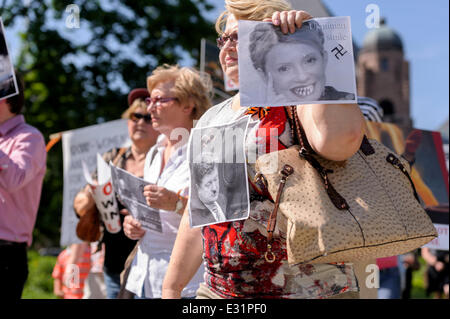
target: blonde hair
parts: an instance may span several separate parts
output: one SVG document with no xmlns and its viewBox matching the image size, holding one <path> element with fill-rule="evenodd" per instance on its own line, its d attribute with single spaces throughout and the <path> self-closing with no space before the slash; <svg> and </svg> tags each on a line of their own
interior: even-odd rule
<svg viewBox="0 0 450 319">
<path fill-rule="evenodd" d="M 132 103 L 130 107 L 126 110 L 124 112 L 121 117 L 122 118 L 126 119 L 130 119 L 131 114 L 135 112 L 139 109 L 147 110 L 147 106 L 145 102 L 142 98 L 136 98 Z"/>
<path fill-rule="evenodd" d="M 273 13 L 277 11 L 288 11 L 293 9 L 290 4 L 284 0 L 225 0 L 225 11 L 217 18 L 215 26 L 217 33 L 222 35 L 228 16 L 233 14 L 237 20 L 246 20 L 261 21 L 266 18 L 271 18 Z"/>
<path fill-rule="evenodd" d="M 211 106 L 212 90 L 212 82 L 209 74 L 200 72 L 190 67 L 180 67 L 177 65 L 172 65 L 164 64 L 164 65 L 157 67 L 147 79 L 147 88 L 150 93 L 159 82 L 172 81 L 174 82 L 173 92 L 181 104 L 193 102 L 194 108 L 191 114 L 193 119 L 199 119 L 207 109 Z"/>
</svg>

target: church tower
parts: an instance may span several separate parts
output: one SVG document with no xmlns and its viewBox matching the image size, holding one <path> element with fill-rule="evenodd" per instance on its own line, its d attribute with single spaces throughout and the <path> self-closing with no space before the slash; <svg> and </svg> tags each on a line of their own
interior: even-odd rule
<svg viewBox="0 0 450 319">
<path fill-rule="evenodd" d="M 384 113 L 384 121 L 397 124 L 402 129 L 407 131 L 412 128 L 412 121 L 410 115 L 410 92 L 409 69 L 409 63 L 405 60 L 402 41 L 398 34 L 386 25 L 385 20 L 382 20 L 379 27 L 368 32 L 364 39 L 363 45 L 359 53 L 356 66 L 358 95 L 370 97 L 376 100 L 383 109 Z"/>
</svg>

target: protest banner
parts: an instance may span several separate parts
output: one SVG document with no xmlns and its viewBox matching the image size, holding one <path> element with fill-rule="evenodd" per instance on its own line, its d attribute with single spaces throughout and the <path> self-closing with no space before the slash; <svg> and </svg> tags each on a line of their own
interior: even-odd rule
<svg viewBox="0 0 450 319">
<path fill-rule="evenodd" d="M 439 236 L 424 246 L 431 249 L 449 251 L 449 207 L 448 203 L 443 205 L 431 206 L 425 208 L 433 223 Z"/>
<path fill-rule="evenodd" d="M 73 208 L 73 199 L 86 183 L 83 171 L 82 162 L 84 160 L 91 174 L 96 169 L 97 153 L 101 154 L 115 147 L 124 147 L 130 144 L 127 128 L 127 121 L 122 119 L 64 132 L 62 134 L 63 164 L 63 174 L 64 180 L 62 218 L 60 245 L 65 246 L 73 243 L 77 243 L 81 242 L 76 235 L 76 226 L 78 221 Z"/>
</svg>

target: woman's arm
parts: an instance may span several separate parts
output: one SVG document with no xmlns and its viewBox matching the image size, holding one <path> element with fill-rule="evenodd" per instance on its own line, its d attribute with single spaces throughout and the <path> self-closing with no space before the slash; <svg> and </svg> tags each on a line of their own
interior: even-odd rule
<svg viewBox="0 0 450 319">
<path fill-rule="evenodd" d="M 421 255 L 425 261 L 429 266 L 433 267 L 439 272 L 443 270 L 445 265 L 444 264 L 443 262 L 439 261 L 437 257 L 431 253 L 430 249 L 427 247 L 422 247 L 421 250 Z"/>
<path fill-rule="evenodd" d="M 169 190 L 164 187 L 156 185 L 146 185 L 143 190 L 143 194 L 146 199 L 148 205 L 153 208 L 166 210 L 173 211 L 175 210 L 178 199 L 178 197 L 176 193 Z"/>
<path fill-rule="evenodd" d="M 146 231 L 142 226 L 140 222 L 133 217 L 133 216 L 129 214 L 125 214 L 123 210 L 120 212 L 126 215 L 124 219 L 123 226 L 124 234 L 129 238 L 133 240 L 137 240 L 145 236 Z"/>
<path fill-rule="evenodd" d="M 83 216 L 95 206 L 95 202 L 93 197 L 91 193 L 89 191 L 89 185 L 87 185 L 75 196 L 73 204 L 74 210 L 78 216 L 78 217 L 82 217 Z"/>
<path fill-rule="evenodd" d="M 189 216 L 188 209 L 185 209 L 178 231 L 177 237 L 173 248 L 168 269 L 165 276 L 162 289 L 162 299 L 177 299 L 181 298 L 181 292 L 185 286 L 186 286 L 196 273 L 202 262 L 203 246 L 200 228 L 190 228 L 189 221 Z"/>
<path fill-rule="evenodd" d="M 305 130 L 308 141 L 313 149 L 323 157 L 331 160 L 340 161 L 345 160 L 353 155 L 359 148 L 363 138 L 364 118 L 357 104 L 341 104 L 343 105 L 331 104 L 326 105 L 320 104 L 301 105 L 297 107 L 299 118 Z M 283 33 L 291 33 L 295 32 L 295 28 L 301 28 L 303 21 L 313 18 L 310 14 L 304 11 L 290 10 L 292 11 L 275 12 L 270 19 L 264 19 L 264 21 L 272 21 L 274 25 L 280 26 Z"/>
<path fill-rule="evenodd" d="M 70 255 L 67 261 L 67 265 L 75 265 L 79 263 L 83 255 L 83 254 L 87 247 L 87 242 L 81 242 L 83 243 L 76 244 L 72 244 L 70 247 Z"/>
<path fill-rule="evenodd" d="M 310 104 L 306 105 L 297 106 L 297 111 L 300 121 L 304 128 L 308 141 L 313 149 L 320 155 L 327 159 L 337 161 L 342 161 L 347 159 L 357 152 L 362 142 L 364 126 L 364 118 L 358 104 Z"/>
</svg>

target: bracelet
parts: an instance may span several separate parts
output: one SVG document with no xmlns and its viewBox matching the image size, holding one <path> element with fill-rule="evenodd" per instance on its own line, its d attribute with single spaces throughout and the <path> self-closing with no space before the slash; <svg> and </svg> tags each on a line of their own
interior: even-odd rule
<svg viewBox="0 0 450 319">
<path fill-rule="evenodd" d="M 182 190 L 181 188 L 177 193 L 177 199 L 175 211 L 178 214 L 182 214 L 182 209 L 185 208 L 185 204 L 186 205 L 184 201 L 185 199 L 186 201 L 187 197 L 184 197 L 180 195 L 180 194 Z"/>
</svg>

